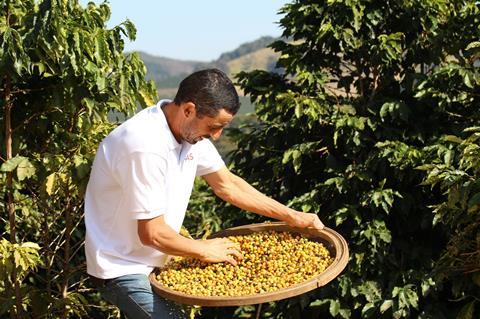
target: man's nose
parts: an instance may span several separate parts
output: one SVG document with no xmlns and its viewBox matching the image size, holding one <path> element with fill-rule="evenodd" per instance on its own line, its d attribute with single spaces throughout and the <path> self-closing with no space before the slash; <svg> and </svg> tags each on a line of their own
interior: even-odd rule
<svg viewBox="0 0 480 319">
<path fill-rule="evenodd" d="M 219 129 L 214 132 L 210 134 L 211 138 L 214 140 L 216 140 L 221 136 L 223 129 Z"/>
</svg>

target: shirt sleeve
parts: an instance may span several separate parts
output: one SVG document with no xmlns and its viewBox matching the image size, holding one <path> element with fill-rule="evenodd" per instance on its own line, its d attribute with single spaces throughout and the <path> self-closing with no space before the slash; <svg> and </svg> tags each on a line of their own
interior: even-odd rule
<svg viewBox="0 0 480 319">
<path fill-rule="evenodd" d="M 196 176 L 201 176 L 209 174 L 217 171 L 221 168 L 225 166 L 225 164 L 217 150 L 211 141 L 207 139 L 198 142 L 198 160 L 197 165 Z"/>
<path fill-rule="evenodd" d="M 166 210 L 166 182 L 167 162 L 163 157 L 157 154 L 141 152 L 135 152 L 119 161 L 115 169 L 115 173 L 123 190 L 123 199 L 126 210 L 131 214 L 131 219 L 150 219 L 164 214 Z"/>
</svg>

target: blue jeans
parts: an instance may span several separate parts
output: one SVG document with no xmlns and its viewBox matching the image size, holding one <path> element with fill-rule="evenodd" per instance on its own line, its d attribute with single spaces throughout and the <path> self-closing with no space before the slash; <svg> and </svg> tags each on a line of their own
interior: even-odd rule
<svg viewBox="0 0 480 319">
<path fill-rule="evenodd" d="M 98 288 L 103 298 L 115 305 L 130 319 L 165 319 L 169 318 L 180 319 L 186 319 L 187 316 L 177 304 L 161 297 L 152 291 L 151 285 L 147 276 L 142 274 L 133 274 L 119 277 L 110 280 L 102 287 Z"/>
</svg>

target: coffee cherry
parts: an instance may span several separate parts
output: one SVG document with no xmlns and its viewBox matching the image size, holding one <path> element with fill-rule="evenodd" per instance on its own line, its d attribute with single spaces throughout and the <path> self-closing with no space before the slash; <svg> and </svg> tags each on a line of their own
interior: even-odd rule
<svg viewBox="0 0 480 319">
<path fill-rule="evenodd" d="M 309 239 L 299 234 L 285 232 L 265 231 L 239 236 L 231 236 L 227 238 L 239 245 L 244 258 L 235 266 L 228 263 L 206 263 L 197 259 L 176 257 L 157 271 L 156 280 L 164 286 L 177 291 L 196 296 L 243 296 L 275 291 L 310 279 L 322 273 L 332 263 L 333 259 L 323 244 Z"/>
</svg>

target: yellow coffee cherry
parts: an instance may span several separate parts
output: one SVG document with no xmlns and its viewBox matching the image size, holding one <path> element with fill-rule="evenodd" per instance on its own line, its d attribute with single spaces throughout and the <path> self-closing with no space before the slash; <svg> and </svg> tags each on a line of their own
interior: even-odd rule
<svg viewBox="0 0 480 319">
<path fill-rule="evenodd" d="M 286 232 L 265 231 L 242 236 L 231 236 L 227 238 L 239 244 L 244 258 L 235 266 L 228 263 L 219 263 L 209 264 L 193 258 L 174 258 L 157 272 L 156 280 L 163 285 L 177 291 L 196 296 L 242 296 L 270 292 L 303 282 L 323 272 L 332 263 L 333 259 L 323 244 L 309 239 L 303 235 Z"/>
</svg>

